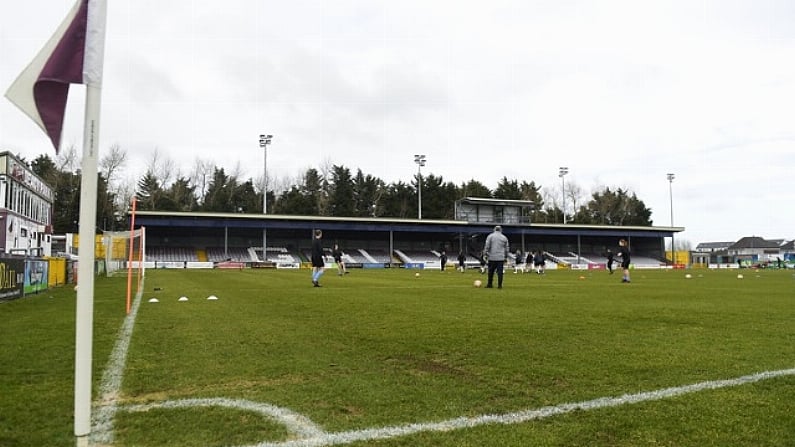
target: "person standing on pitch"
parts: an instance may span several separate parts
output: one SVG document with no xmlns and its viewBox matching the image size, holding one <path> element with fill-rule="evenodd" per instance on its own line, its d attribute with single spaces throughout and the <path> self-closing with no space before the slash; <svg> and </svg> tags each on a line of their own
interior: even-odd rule
<svg viewBox="0 0 795 447">
<path fill-rule="evenodd" d="M 624 239 L 620 239 L 619 244 L 620 248 L 619 249 L 618 255 L 621 259 L 621 266 L 623 270 L 622 283 L 630 283 L 630 277 L 629 268 L 631 260 L 630 259 L 630 252 L 627 241 Z"/>
<path fill-rule="evenodd" d="M 462 274 L 465 272 L 465 268 L 466 256 L 463 251 L 460 251 L 458 257 L 458 268 Z"/>
<path fill-rule="evenodd" d="M 322 230 L 316 229 L 314 232 L 314 238 L 312 243 L 311 252 L 312 276 L 312 282 L 315 287 L 320 287 L 319 280 L 324 272 L 324 252 L 322 244 Z"/>
<path fill-rule="evenodd" d="M 446 267 L 447 259 L 446 251 L 444 250 L 442 250 L 440 256 L 440 261 L 441 271 L 444 272 Z"/>
<path fill-rule="evenodd" d="M 498 284 L 498 288 L 502 288 L 503 283 L 504 263 L 509 254 L 509 242 L 506 236 L 502 234 L 502 230 L 501 226 L 497 225 L 494 230 L 486 239 L 484 247 L 484 254 L 487 259 L 488 265 L 488 272 L 486 288 L 492 288 L 494 274 L 497 273 Z"/>
<path fill-rule="evenodd" d="M 521 249 L 517 249 L 517 250 L 514 256 L 514 274 L 525 271 L 524 270 L 524 260 L 523 255 L 521 251 Z"/>
<path fill-rule="evenodd" d="M 532 250 L 529 250 L 526 256 L 525 263 L 525 273 L 527 269 L 532 269 L 533 266 L 534 254 Z"/>
<path fill-rule="evenodd" d="M 537 274 L 541 275 L 545 274 L 545 256 L 543 250 L 537 249 L 534 253 L 533 260 L 533 264 Z"/>
<path fill-rule="evenodd" d="M 343 253 L 340 248 L 338 244 L 335 244 L 332 251 L 332 255 L 334 260 L 337 265 L 338 271 L 338 275 L 341 276 L 348 273 L 346 269 L 345 263 L 342 259 Z"/>
<path fill-rule="evenodd" d="M 614 261 L 614 256 L 613 252 L 609 249 L 607 249 L 607 251 L 606 255 L 607 261 L 606 266 L 609 271 L 610 274 L 614 274 L 612 266 Z"/>
</svg>

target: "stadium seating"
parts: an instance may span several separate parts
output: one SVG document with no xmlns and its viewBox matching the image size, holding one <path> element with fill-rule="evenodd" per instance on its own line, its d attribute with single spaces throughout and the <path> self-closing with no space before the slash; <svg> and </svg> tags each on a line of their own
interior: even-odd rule
<svg viewBox="0 0 795 447">
<path fill-rule="evenodd" d="M 147 247 L 146 254 L 148 261 L 163 262 L 195 262 L 199 260 L 195 249 L 186 247 L 173 247 L 152 246 Z"/>
<path fill-rule="evenodd" d="M 423 263 L 431 265 L 438 265 L 440 252 L 431 250 L 395 248 L 393 258 L 387 249 L 370 248 L 362 249 L 351 247 L 343 251 L 343 260 L 349 264 Z M 221 247 L 214 246 L 206 248 L 207 262 L 221 262 L 229 260 L 236 262 L 254 262 L 262 259 L 262 247 Z M 147 260 L 159 262 L 193 262 L 200 261 L 197 249 L 185 247 L 148 246 L 147 251 Z M 604 264 L 606 260 L 605 255 L 598 253 L 585 253 L 578 255 L 574 252 L 545 252 L 547 262 L 571 266 L 586 266 L 590 264 Z M 291 252 L 287 247 L 267 247 L 268 260 L 284 264 L 297 264 L 310 261 L 311 256 L 309 247 L 303 248 L 297 252 Z M 652 257 L 632 254 L 632 263 L 635 267 L 644 268 L 663 266 L 665 262 Z M 464 264 L 469 268 L 480 266 L 479 260 L 468 253 Z M 448 265 L 458 265 L 457 252 L 448 252 Z M 325 248 L 325 262 L 330 265 L 334 262 L 330 248 Z M 511 257 L 509 264 L 514 265 Z"/>
<path fill-rule="evenodd" d="M 249 252 L 247 248 L 239 247 L 228 247 L 226 250 L 222 247 L 209 247 L 206 249 L 208 262 L 220 262 L 228 260 L 238 262 L 251 262 L 252 260 Z"/>
<path fill-rule="evenodd" d="M 365 262 L 378 263 L 391 263 L 392 261 L 391 257 L 386 249 L 381 250 L 379 249 L 359 249 L 358 252 L 368 260 Z"/>
</svg>

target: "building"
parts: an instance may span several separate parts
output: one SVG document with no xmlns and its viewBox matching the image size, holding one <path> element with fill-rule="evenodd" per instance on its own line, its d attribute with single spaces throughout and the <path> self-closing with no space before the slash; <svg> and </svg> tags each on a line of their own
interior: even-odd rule
<svg viewBox="0 0 795 447">
<path fill-rule="evenodd" d="M 49 256 L 51 252 L 54 191 L 23 162 L 9 152 L 0 152 L 0 223 L 0 252 L 7 253 L 43 255 Z"/>
<path fill-rule="evenodd" d="M 763 265 L 780 260 L 789 260 L 795 257 L 794 241 L 787 241 L 783 239 L 768 240 L 757 236 L 742 237 L 737 242 L 717 242 L 699 243 L 695 251 L 690 253 L 694 264 L 705 265 L 716 265 L 726 264 L 740 266 Z"/>
<path fill-rule="evenodd" d="M 455 219 L 461 221 L 473 223 L 504 224 L 530 224 L 530 213 L 532 212 L 534 205 L 532 201 L 466 197 L 455 202 Z"/>
<path fill-rule="evenodd" d="M 767 262 L 781 256 L 781 242 L 766 240 L 760 237 L 754 236 L 742 238 L 727 248 L 727 255 L 736 259 L 747 263 L 760 262 Z"/>
<path fill-rule="evenodd" d="M 712 253 L 726 251 L 730 246 L 734 244 L 734 241 L 728 241 L 726 242 L 707 242 L 699 243 L 695 250 L 696 252 L 701 253 Z"/>
</svg>

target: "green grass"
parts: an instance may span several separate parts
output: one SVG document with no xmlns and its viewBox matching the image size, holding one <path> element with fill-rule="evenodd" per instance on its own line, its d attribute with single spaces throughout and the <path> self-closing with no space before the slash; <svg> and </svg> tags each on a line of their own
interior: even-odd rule
<svg viewBox="0 0 795 447">
<path fill-rule="evenodd" d="M 790 271 L 744 271 L 744 280 L 737 280 L 735 271 L 691 271 L 693 279 L 684 279 L 685 272 L 633 271 L 633 284 L 620 284 L 620 276 L 599 272 L 550 271 L 546 276 L 506 274 L 504 290 L 472 288 L 477 273 L 425 271 L 416 279 L 413 271 L 397 270 L 356 270 L 343 278 L 328 270 L 319 289 L 311 287 L 308 271 L 245 270 L 241 271 L 148 271 L 124 374 L 119 405 L 154 404 L 181 399 L 214 398 L 241 399 L 291 409 L 331 433 L 504 413 L 724 379 L 795 367 L 795 278 Z M 795 446 L 795 375 L 740 386 L 699 392 L 662 400 L 566 414 L 514 425 L 487 425 L 446 432 L 428 432 L 352 445 L 405 446 Z M 0 446 L 66 445 L 72 442 L 74 336 L 74 290 L 65 287 L 0 305 Z M 196 407 L 116 413 L 114 446 L 203 446 L 246 445 L 290 439 L 283 425 L 242 409 Z M 98 279 L 94 335 L 95 390 L 123 322 L 126 278 Z M 212 293 L 219 301 L 205 300 Z M 191 301 L 176 301 L 183 294 Z"/>
</svg>

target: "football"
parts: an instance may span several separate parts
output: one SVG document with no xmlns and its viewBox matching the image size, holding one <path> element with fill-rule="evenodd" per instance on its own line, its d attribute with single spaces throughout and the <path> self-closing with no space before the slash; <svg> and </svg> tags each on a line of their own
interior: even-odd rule
<svg viewBox="0 0 795 447">
<path fill-rule="evenodd" d="M 475 280 L 473 284 L 474 287 L 477 288 L 481 287 L 482 283 L 481 280 Z"/>
</svg>

